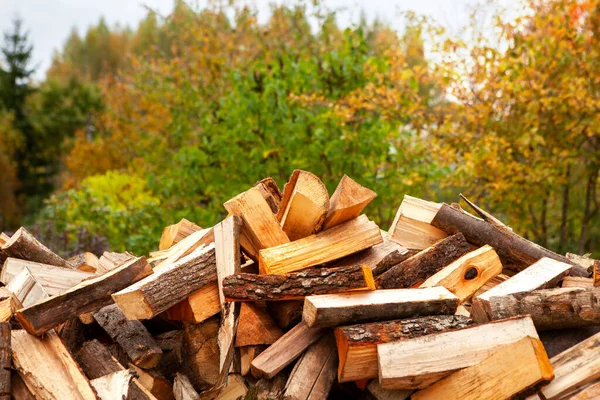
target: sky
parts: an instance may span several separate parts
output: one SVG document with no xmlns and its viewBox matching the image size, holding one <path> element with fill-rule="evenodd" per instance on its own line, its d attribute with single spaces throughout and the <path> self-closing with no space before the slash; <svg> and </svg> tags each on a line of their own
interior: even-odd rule
<svg viewBox="0 0 600 400">
<path fill-rule="evenodd" d="M 34 63 L 37 67 L 36 78 L 42 80 L 50 64 L 53 52 L 62 47 L 73 27 L 77 28 L 80 34 L 85 32 L 88 26 L 97 23 L 100 17 L 104 17 L 110 26 L 117 23 L 135 28 L 140 20 L 146 16 L 147 6 L 163 15 L 168 14 L 173 6 L 173 0 L 0 0 L 0 31 L 4 32 L 9 29 L 15 16 L 21 17 L 34 45 Z M 432 17 L 449 29 L 456 30 L 468 22 L 470 8 L 477 4 L 477 0 L 322 0 L 328 7 L 343 10 L 339 15 L 338 22 L 346 26 L 357 21 L 362 9 L 370 20 L 377 17 L 398 30 L 402 30 L 400 12 L 411 11 Z M 259 12 L 259 18 L 266 19 L 269 14 L 269 0 L 245 1 L 255 6 Z M 518 0 L 499 0 L 508 5 Z M 203 4 L 195 0 L 191 0 L 191 4 Z"/>
</svg>

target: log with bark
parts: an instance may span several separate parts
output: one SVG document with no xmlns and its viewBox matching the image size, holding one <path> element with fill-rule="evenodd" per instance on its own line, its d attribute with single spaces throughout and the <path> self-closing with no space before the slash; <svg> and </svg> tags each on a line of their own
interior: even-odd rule
<svg viewBox="0 0 600 400">
<path fill-rule="evenodd" d="M 30 261 L 72 269 L 72 265 L 64 259 L 56 254 L 37 240 L 36 238 L 23 227 L 18 229 L 2 247 L 2 251 L 6 256 Z"/>
<path fill-rule="evenodd" d="M 72 257 L 67 260 L 73 267 L 79 270 L 87 272 L 96 273 L 99 267 L 99 261 L 98 257 L 94 254 L 90 252 L 86 252 L 78 254 Z"/>
<path fill-rule="evenodd" d="M 339 183 L 330 199 L 329 206 L 323 225 L 323 230 L 326 230 L 359 216 L 367 205 L 378 195 L 369 189 L 359 184 L 346 175 L 344 175 Z"/>
<path fill-rule="evenodd" d="M 10 400 L 11 394 L 11 378 L 12 362 L 11 339 L 11 327 L 9 322 L 0 322 L 0 400 Z"/>
</svg>

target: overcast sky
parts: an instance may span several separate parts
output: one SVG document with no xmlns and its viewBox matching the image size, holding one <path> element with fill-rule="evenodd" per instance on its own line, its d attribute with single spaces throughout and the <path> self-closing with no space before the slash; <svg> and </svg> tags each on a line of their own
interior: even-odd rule
<svg viewBox="0 0 600 400">
<path fill-rule="evenodd" d="M 22 17 L 34 45 L 34 62 L 39 66 L 36 76 L 42 80 L 50 63 L 53 51 L 61 47 L 74 25 L 82 34 L 89 25 L 97 23 L 102 15 L 111 26 L 116 23 L 134 28 L 145 15 L 147 6 L 163 14 L 168 14 L 173 5 L 173 0 L 0 0 L 0 30 L 5 31 L 10 28 L 11 22 L 15 15 Z M 435 18 L 439 22 L 452 29 L 457 29 L 468 21 L 469 9 L 479 0 L 324 0 L 325 4 L 335 9 L 345 8 L 338 19 L 341 24 L 348 25 L 357 20 L 362 9 L 370 19 L 377 17 L 387 22 L 397 29 L 401 29 L 400 12 L 409 10 Z M 256 6 L 262 19 L 268 18 L 269 0 L 246 1 Z M 513 3 L 517 0 L 499 0 L 507 4 Z"/>
</svg>

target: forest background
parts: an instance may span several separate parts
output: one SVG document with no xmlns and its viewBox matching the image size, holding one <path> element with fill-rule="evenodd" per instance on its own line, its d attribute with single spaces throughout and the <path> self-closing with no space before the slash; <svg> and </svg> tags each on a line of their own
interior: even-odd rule
<svg viewBox="0 0 600 400">
<path fill-rule="evenodd" d="M 600 0 L 526 0 L 518 11 L 486 7 L 473 10 L 473 18 L 459 35 L 452 35 L 430 19 L 406 13 L 402 33 L 378 21 L 364 21 L 343 30 L 336 21 L 336 12 L 317 2 L 272 7 L 268 21 L 260 23 L 255 10 L 234 2 L 215 2 L 199 8 L 177 0 L 169 16 L 149 12 L 136 29 L 109 26 L 102 20 L 80 35 L 75 30 L 55 56 L 43 82 L 33 81 L 32 46 L 22 20 L 5 32 L 0 68 L 0 230 L 11 232 L 23 224 L 65 257 L 85 250 L 99 253 L 107 249 L 143 254 L 156 248 L 163 227 L 185 217 L 204 227 L 213 225 L 225 216 L 222 203 L 264 177 L 271 176 L 282 186 L 296 167 L 319 175 L 331 192 L 344 173 L 379 194 L 365 212 L 387 230 L 405 193 L 435 201 L 456 201 L 461 191 L 524 236 L 558 252 L 592 253 L 600 257 L 600 182 Z"/>
</svg>

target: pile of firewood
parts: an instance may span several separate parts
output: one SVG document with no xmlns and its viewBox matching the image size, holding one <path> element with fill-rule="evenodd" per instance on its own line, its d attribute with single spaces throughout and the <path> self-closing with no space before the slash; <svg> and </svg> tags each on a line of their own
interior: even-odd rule
<svg viewBox="0 0 600 400">
<path fill-rule="evenodd" d="M 46 247 L 22 227 L 11 237 L 0 235 L 1 282 L 0 301 L 0 399 L 32 399 L 303 399 L 350 398 L 373 399 L 587 399 L 600 398 L 600 263 L 584 256 L 561 256 L 523 238 L 481 208 L 463 198 L 479 217 L 462 210 L 458 204 L 440 204 L 405 196 L 387 233 L 362 212 L 377 195 L 345 175 L 331 197 L 320 179 L 307 171 L 295 170 L 282 193 L 269 177 L 223 204 L 229 216 L 213 227 L 204 229 L 187 220 L 165 228 L 157 251 L 144 258 L 127 253 L 84 254 L 65 260 Z"/>
</svg>

